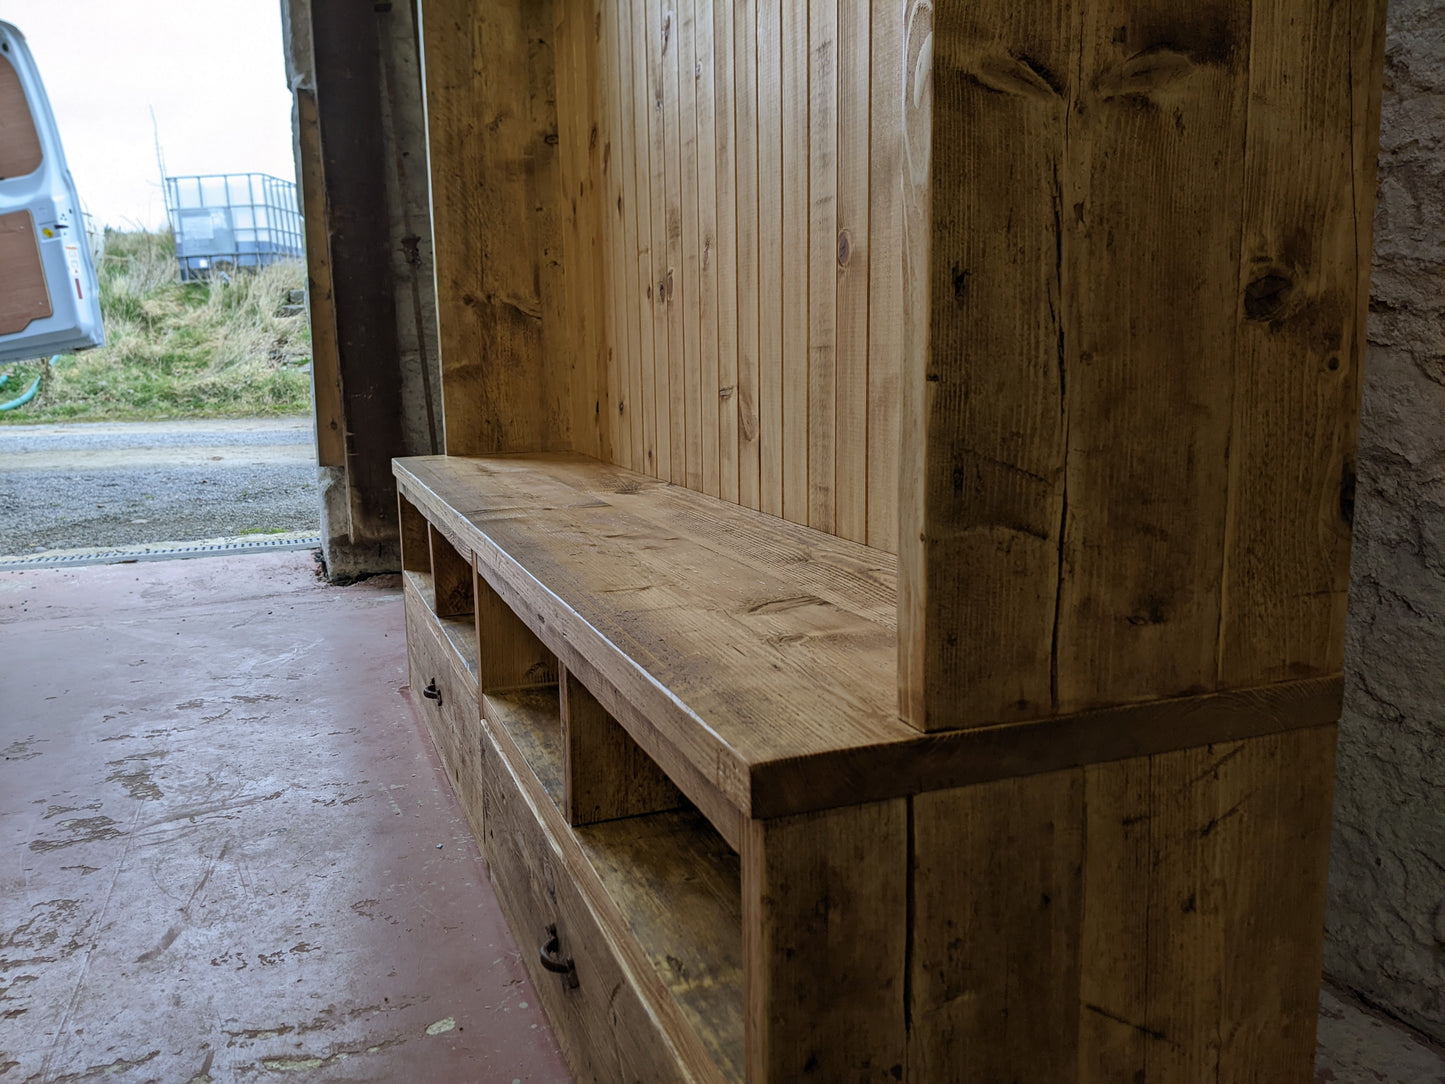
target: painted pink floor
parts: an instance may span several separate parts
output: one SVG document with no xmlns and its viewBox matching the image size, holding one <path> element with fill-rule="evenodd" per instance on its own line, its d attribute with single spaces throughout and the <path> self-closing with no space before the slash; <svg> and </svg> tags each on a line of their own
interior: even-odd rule
<svg viewBox="0 0 1445 1084">
<path fill-rule="evenodd" d="M 570 1079 L 494 899 L 484 866 L 407 697 L 402 609 L 396 576 L 336 589 L 318 582 L 310 554 L 294 553 L 0 573 L 0 1046 L 0 1076 L 15 1081 L 122 1077 L 124 1081 L 246 1081 L 291 1071 L 290 1080 L 562 1082 Z"/>
</svg>

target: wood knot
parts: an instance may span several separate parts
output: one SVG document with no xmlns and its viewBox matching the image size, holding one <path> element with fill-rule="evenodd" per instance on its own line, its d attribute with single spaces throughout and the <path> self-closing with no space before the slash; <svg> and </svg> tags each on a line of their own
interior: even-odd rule
<svg viewBox="0 0 1445 1084">
<path fill-rule="evenodd" d="M 850 233 L 846 230 L 841 230 L 838 236 L 837 247 L 837 260 L 840 267 L 847 267 L 852 250 Z"/>
<path fill-rule="evenodd" d="M 1253 278 L 1245 287 L 1244 306 L 1246 317 L 1251 320 L 1266 321 L 1273 319 L 1279 315 L 1288 301 L 1293 290 L 1293 280 L 1279 269 L 1271 269 Z"/>
</svg>

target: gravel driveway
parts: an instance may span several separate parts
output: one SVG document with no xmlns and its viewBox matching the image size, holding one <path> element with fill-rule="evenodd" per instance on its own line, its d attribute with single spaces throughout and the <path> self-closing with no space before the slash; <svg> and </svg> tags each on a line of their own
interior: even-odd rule
<svg viewBox="0 0 1445 1084">
<path fill-rule="evenodd" d="M 141 423 L 99 423 L 0 427 L 0 556 L 16 556 L 56 549 L 177 542 L 275 531 L 315 531 L 320 526 L 313 425 L 310 418 Z"/>
</svg>

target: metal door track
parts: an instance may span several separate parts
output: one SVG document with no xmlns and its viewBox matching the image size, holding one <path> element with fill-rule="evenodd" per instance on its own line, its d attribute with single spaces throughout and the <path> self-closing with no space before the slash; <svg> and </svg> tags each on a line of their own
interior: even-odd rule
<svg viewBox="0 0 1445 1084">
<path fill-rule="evenodd" d="M 196 558 L 236 553 L 255 553 L 320 548 L 320 535 L 290 536 L 281 538 L 243 539 L 222 539 L 188 543 L 162 543 L 125 549 L 70 551 L 55 551 L 24 556 L 0 556 L 0 570 L 37 567 L 54 567 Z"/>
</svg>

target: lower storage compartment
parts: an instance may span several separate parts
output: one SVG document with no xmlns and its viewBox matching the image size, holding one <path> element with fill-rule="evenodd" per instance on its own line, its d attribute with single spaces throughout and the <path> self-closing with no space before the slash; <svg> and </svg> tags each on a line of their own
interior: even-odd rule
<svg viewBox="0 0 1445 1084">
<path fill-rule="evenodd" d="M 497 748 L 487 749 L 483 779 L 484 848 L 500 900 L 531 977 L 575 1074 L 582 1080 L 604 1082 L 642 1082 L 713 1078 L 689 1072 L 656 1017 L 651 1013 L 596 916 L 573 883 L 565 860 L 542 823 L 538 808 Z"/>
<path fill-rule="evenodd" d="M 404 575 L 404 599 L 407 633 L 409 676 L 412 693 L 445 770 L 475 836 L 481 840 L 481 730 L 477 702 L 477 685 L 474 671 L 456 647 L 461 631 L 442 627 L 448 619 L 436 618 L 425 595 L 427 584 L 425 575 L 409 572 Z"/>
</svg>

